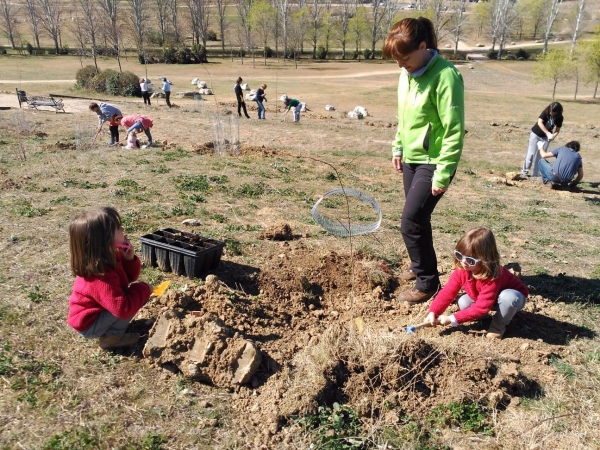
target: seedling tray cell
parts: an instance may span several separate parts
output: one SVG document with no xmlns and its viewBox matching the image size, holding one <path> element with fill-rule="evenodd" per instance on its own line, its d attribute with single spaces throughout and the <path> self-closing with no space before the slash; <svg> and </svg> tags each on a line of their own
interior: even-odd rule
<svg viewBox="0 0 600 450">
<path fill-rule="evenodd" d="M 162 271 L 175 273 L 179 275 L 185 275 L 191 278 L 201 277 L 211 270 L 216 269 L 220 262 L 225 242 L 212 239 L 171 228 L 167 228 L 139 237 L 142 244 L 142 259 L 144 264 L 154 267 L 159 267 Z"/>
</svg>

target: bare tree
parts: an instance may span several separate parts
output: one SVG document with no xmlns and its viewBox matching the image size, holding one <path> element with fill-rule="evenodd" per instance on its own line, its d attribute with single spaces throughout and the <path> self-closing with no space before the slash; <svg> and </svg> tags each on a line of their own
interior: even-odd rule
<svg viewBox="0 0 600 450">
<path fill-rule="evenodd" d="M 181 41 L 179 25 L 178 10 L 177 12 L 178 5 L 177 0 L 168 0 L 171 14 L 171 20 L 173 29 L 175 44 L 179 45 L 180 41 Z"/>
<path fill-rule="evenodd" d="M 120 72 L 122 72 L 120 57 L 121 51 L 121 30 L 118 21 L 118 7 L 119 3 L 118 0 L 100 0 L 100 6 L 105 24 L 104 28 L 105 32 L 105 38 L 112 47 L 114 56 L 117 60 Z"/>
<path fill-rule="evenodd" d="M 321 25 L 322 17 L 325 11 L 325 5 L 319 0 L 311 0 L 310 4 L 309 9 L 311 16 L 311 25 L 310 36 L 312 44 L 312 58 L 316 60 L 316 53 L 317 45 L 319 38 L 321 30 Z"/>
<path fill-rule="evenodd" d="M 251 28 L 258 36 L 258 38 L 263 45 L 263 49 L 264 65 L 267 66 L 267 47 L 268 41 L 273 32 L 273 24 L 275 23 L 277 11 L 265 0 L 258 0 L 253 2 L 250 10 L 248 19 Z"/>
<path fill-rule="evenodd" d="M 377 43 L 382 37 L 382 32 L 383 24 L 385 24 L 386 12 L 387 9 L 392 2 L 388 2 L 385 0 L 373 0 L 372 5 L 372 21 L 370 25 L 371 51 L 371 58 L 374 58 L 375 52 L 375 47 Z"/>
<path fill-rule="evenodd" d="M 252 51 L 254 59 L 254 48 L 252 40 L 251 24 L 249 19 L 251 6 L 251 0 L 237 0 L 237 5 L 238 13 L 240 20 L 240 28 L 239 32 L 240 38 L 240 42 L 242 49 L 242 58 L 243 56 L 243 48 L 244 46 Z"/>
<path fill-rule="evenodd" d="M 92 57 L 94 61 L 94 65 L 98 74 L 99 70 L 97 63 L 98 37 L 99 36 L 98 29 L 100 26 L 98 19 L 99 12 L 98 9 L 98 4 L 96 0 L 75 0 L 75 6 L 76 14 L 73 34 L 77 37 L 80 47 L 84 52 L 89 42 Z M 81 11 L 81 20 L 77 14 Z"/>
<path fill-rule="evenodd" d="M 40 48 L 39 33 L 39 29 L 40 19 L 37 6 L 37 0 L 24 0 L 24 5 L 27 11 L 27 15 L 29 19 L 29 23 L 37 48 Z"/>
<path fill-rule="evenodd" d="M 279 24 L 281 32 L 281 37 L 283 46 L 284 60 L 285 65 L 285 58 L 287 54 L 288 50 L 288 33 L 291 13 L 290 8 L 290 0 L 274 0 L 274 4 L 279 16 Z M 275 30 L 279 33 L 279 28 Z"/>
<path fill-rule="evenodd" d="M 544 35 L 544 39 L 543 54 L 546 54 L 548 46 L 548 42 L 550 38 L 552 28 L 557 17 L 559 12 L 560 6 L 563 0 L 547 0 L 546 5 L 546 27 Z"/>
<path fill-rule="evenodd" d="M 15 42 L 15 38 L 17 31 L 14 25 L 16 16 L 18 12 L 18 7 L 9 0 L 0 0 L 0 28 L 7 37 L 11 45 L 12 49 L 16 48 Z"/>
<path fill-rule="evenodd" d="M 586 7 L 587 0 L 579 0 L 577 8 L 574 10 L 574 14 L 568 18 L 568 20 L 573 30 L 572 42 L 570 50 L 570 56 L 572 57 L 579 37 L 581 32 L 581 27 L 582 23 L 586 16 L 585 6 Z"/>
<path fill-rule="evenodd" d="M 226 10 L 227 6 L 225 0 L 215 0 L 215 3 L 218 15 L 219 29 L 221 41 L 221 46 L 223 54 L 225 51 L 225 31 L 227 27 Z"/>
<path fill-rule="evenodd" d="M 159 30 L 160 38 L 159 44 L 162 48 L 166 40 L 167 30 L 168 12 L 169 6 L 168 0 L 156 0 L 156 12 Z"/>
<path fill-rule="evenodd" d="M 498 16 L 496 33 L 499 43 L 499 48 L 497 58 L 500 61 L 505 42 L 509 35 L 510 29 L 516 16 L 514 8 L 514 2 L 511 0 L 499 0 L 498 4 L 501 4 L 500 9 L 503 12 Z"/>
<path fill-rule="evenodd" d="M 458 50 L 458 44 L 460 40 L 466 20 L 466 16 L 464 14 L 466 7 L 467 0 L 459 0 L 456 5 L 456 9 L 454 13 L 454 27 L 451 31 L 451 37 L 454 44 L 454 55 L 456 55 Z"/>
<path fill-rule="evenodd" d="M 187 0 L 187 4 L 189 9 L 192 31 L 193 41 L 196 45 L 201 43 L 206 49 L 206 44 L 209 21 L 210 15 L 208 5 L 208 0 Z"/>
<path fill-rule="evenodd" d="M 339 31 L 339 39 L 342 46 L 342 59 L 346 59 L 346 46 L 348 41 L 349 27 L 349 23 L 351 19 L 354 15 L 356 11 L 356 4 L 355 0 L 340 0 L 340 4 Z"/>
<path fill-rule="evenodd" d="M 145 60 L 144 40 L 145 42 L 146 22 L 148 19 L 148 6 L 147 0 L 129 0 L 132 12 L 131 18 L 131 22 L 133 26 L 134 34 L 134 39 L 138 49 L 138 53 L 144 55 Z"/>
<path fill-rule="evenodd" d="M 56 54 L 60 53 L 59 39 L 60 37 L 60 19 L 62 12 L 61 5 L 56 0 L 38 0 L 38 4 L 41 10 L 40 19 L 40 23 L 45 30 L 46 30 L 53 40 Z"/>
<path fill-rule="evenodd" d="M 442 37 L 442 33 L 445 29 L 452 18 L 452 11 L 450 11 L 446 0 L 429 0 L 429 8 L 432 22 L 434 26 L 434 30 L 440 41 Z"/>
</svg>

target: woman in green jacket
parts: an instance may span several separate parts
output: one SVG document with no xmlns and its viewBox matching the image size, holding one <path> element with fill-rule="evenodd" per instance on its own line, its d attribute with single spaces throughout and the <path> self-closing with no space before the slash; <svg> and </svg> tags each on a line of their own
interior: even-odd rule
<svg viewBox="0 0 600 450">
<path fill-rule="evenodd" d="M 437 39 L 431 20 L 422 17 L 402 19 L 390 29 L 383 47 L 383 57 L 395 59 L 401 69 L 398 90 L 398 128 L 392 147 L 392 167 L 403 176 L 405 199 L 401 222 L 401 231 L 411 262 L 410 269 L 399 277 L 404 281 L 416 279 L 415 288 L 400 293 L 399 300 L 414 303 L 426 301 L 436 293 L 440 285 L 436 254 L 433 244 L 431 216 L 435 207 L 453 179 L 462 152 L 464 136 L 464 86 L 461 74 L 453 65 L 441 57 L 437 50 Z"/>
</svg>

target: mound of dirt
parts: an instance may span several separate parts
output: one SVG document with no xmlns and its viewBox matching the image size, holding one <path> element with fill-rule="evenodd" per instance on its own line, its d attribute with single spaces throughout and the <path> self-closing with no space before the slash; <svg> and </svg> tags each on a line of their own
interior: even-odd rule
<svg viewBox="0 0 600 450">
<path fill-rule="evenodd" d="M 393 272 L 383 263 L 360 254 L 349 255 L 331 251 L 321 253 L 305 245 L 302 239 L 276 241 L 267 239 L 261 247 L 262 256 L 260 268 L 236 265 L 222 260 L 218 275 L 209 275 L 204 283 L 186 290 L 170 291 L 160 297 L 151 299 L 137 316 L 148 319 L 157 317 L 143 352 L 149 362 L 192 379 L 236 391 L 233 406 L 263 440 L 276 446 L 289 432 L 283 428 L 294 426 L 289 419 L 298 414 L 315 413 L 320 405 L 346 404 L 371 421 L 396 423 L 404 413 L 414 418 L 425 418 L 436 406 L 453 402 L 474 401 L 494 407 L 506 408 L 519 401 L 520 396 L 539 396 L 540 386 L 531 375 L 551 381 L 555 371 L 549 363 L 551 356 L 561 352 L 559 344 L 569 336 L 586 333 L 584 329 L 548 317 L 562 315 L 541 296 L 533 296 L 510 326 L 530 339 L 525 345 L 521 339 L 508 338 L 490 345 L 484 334 L 489 322 L 466 325 L 456 330 L 422 329 L 417 336 L 404 333 L 403 327 L 427 313 L 427 305 L 408 305 L 390 301 L 399 287 Z M 264 231 L 267 236 L 291 235 L 288 224 L 278 223 Z"/>
<path fill-rule="evenodd" d="M 281 223 L 276 223 L 270 226 L 266 229 L 259 235 L 259 239 L 273 240 L 278 241 L 286 241 L 294 239 L 294 236 L 291 229 L 290 225 L 284 222 L 279 222 Z"/>
</svg>

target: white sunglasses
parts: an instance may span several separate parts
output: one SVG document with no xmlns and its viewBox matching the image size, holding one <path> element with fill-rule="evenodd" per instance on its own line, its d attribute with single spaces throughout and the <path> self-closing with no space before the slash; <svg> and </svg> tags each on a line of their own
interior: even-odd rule
<svg viewBox="0 0 600 450">
<path fill-rule="evenodd" d="M 465 262 L 468 266 L 472 267 L 476 265 L 482 260 L 479 259 L 464 255 L 457 250 L 454 250 L 454 255 L 456 259 L 460 262 Z"/>
</svg>

